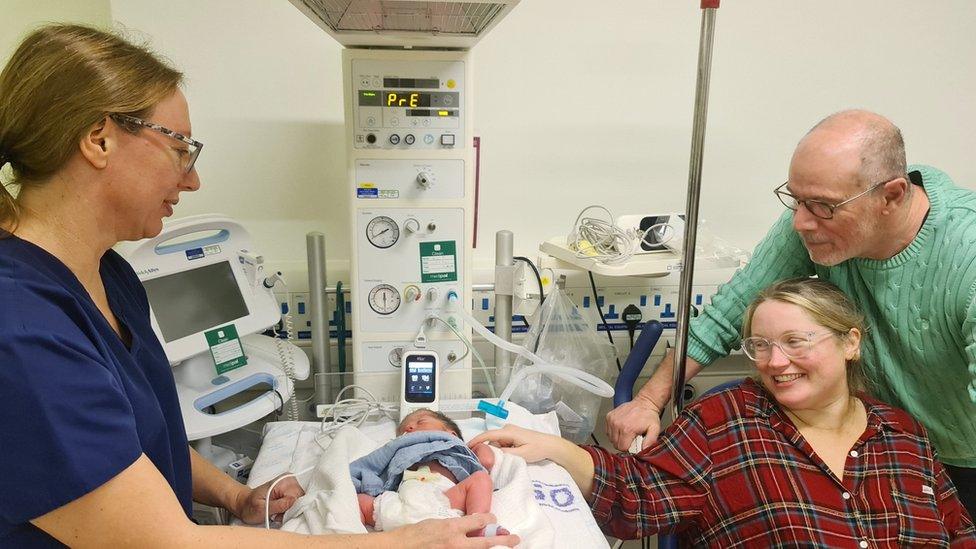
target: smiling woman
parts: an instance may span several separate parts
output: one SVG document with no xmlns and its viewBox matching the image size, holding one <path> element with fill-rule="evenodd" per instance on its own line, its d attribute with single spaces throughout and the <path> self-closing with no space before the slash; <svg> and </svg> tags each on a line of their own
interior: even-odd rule
<svg viewBox="0 0 976 549">
<path fill-rule="evenodd" d="M 817 279 L 794 279 L 778 283 L 762 291 L 744 315 L 742 349 L 756 364 L 761 381 L 771 391 L 778 386 L 775 378 L 789 376 L 807 376 L 796 364 L 825 364 L 843 375 L 847 392 L 852 396 L 867 387 L 860 365 L 860 341 L 866 330 L 864 317 L 852 302 L 833 284 Z"/>
<path fill-rule="evenodd" d="M 974 527 L 942 465 L 936 461 L 922 425 L 905 413 L 856 391 L 861 386 L 858 363 L 864 319 L 850 300 L 830 282 L 805 278 L 779 282 L 762 292 L 749 308 L 742 347 L 756 363 L 759 377 L 693 403 L 667 428 L 655 444 L 636 455 L 615 455 L 599 447 L 577 447 L 563 439 L 511 427 L 485 433 L 471 440 L 471 446 L 490 441 L 531 461 L 550 459 L 568 469 L 589 501 L 605 533 L 632 540 L 657 533 L 680 533 L 691 546 L 702 547 L 778 546 L 783 547 L 903 547 L 929 544 L 966 547 L 976 544 Z"/>
</svg>

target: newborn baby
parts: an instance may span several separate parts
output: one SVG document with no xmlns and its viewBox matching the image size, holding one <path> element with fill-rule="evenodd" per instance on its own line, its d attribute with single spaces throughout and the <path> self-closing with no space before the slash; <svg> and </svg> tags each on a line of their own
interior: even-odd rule
<svg viewBox="0 0 976 549">
<path fill-rule="evenodd" d="M 485 445 L 480 445 L 472 452 L 460 438 L 461 431 L 457 424 L 442 414 L 423 408 L 410 414 L 397 426 L 397 437 L 382 447 L 350 464 L 350 469 L 358 495 L 362 524 L 386 531 L 429 518 L 446 518 L 490 511 L 493 487 L 488 471 L 494 466 L 494 453 Z M 509 531 L 490 524 L 482 535 L 507 535 Z"/>
</svg>

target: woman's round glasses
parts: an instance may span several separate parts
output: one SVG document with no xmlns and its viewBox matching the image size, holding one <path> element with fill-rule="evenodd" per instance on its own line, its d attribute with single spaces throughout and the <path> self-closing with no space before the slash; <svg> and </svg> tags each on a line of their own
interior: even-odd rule
<svg viewBox="0 0 976 549">
<path fill-rule="evenodd" d="M 744 353 L 752 360 L 756 362 L 768 362 L 772 355 L 772 350 L 774 346 L 779 348 L 782 354 L 791 359 L 801 359 L 807 357 L 813 346 L 827 336 L 836 335 L 831 331 L 805 331 L 801 332 L 791 332 L 772 340 L 764 337 L 756 336 L 745 338 L 741 341 L 741 347 Z"/>
</svg>

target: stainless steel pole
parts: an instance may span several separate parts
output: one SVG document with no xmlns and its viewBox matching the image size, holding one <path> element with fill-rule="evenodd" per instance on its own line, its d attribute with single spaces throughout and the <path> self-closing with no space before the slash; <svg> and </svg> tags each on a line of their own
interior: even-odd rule
<svg viewBox="0 0 976 549">
<path fill-rule="evenodd" d="M 683 260 L 680 281 L 677 321 L 676 346 L 674 355 L 672 409 L 672 417 L 676 418 L 683 408 L 683 395 L 687 349 L 688 325 L 690 309 L 695 256 L 704 141 L 707 115 L 707 109 L 715 17 L 719 1 L 710 2 L 702 1 L 703 10 L 701 26 L 692 143 L 690 159 Z"/>
<path fill-rule="evenodd" d="M 512 338 L 512 323 L 513 295 L 497 293 L 498 286 L 496 282 L 494 298 L 494 315 L 495 335 L 510 342 Z M 514 263 L 513 255 L 514 243 L 514 237 L 512 231 L 502 230 L 496 233 L 495 257 L 496 267 L 511 267 Z M 511 357 L 509 352 L 496 347 L 494 351 L 495 377 L 495 385 L 500 390 L 507 386 L 511 372 Z"/>
<path fill-rule="evenodd" d="M 323 233 L 314 231 L 306 234 L 310 305 L 312 352 L 312 366 L 314 386 L 314 404 L 319 405 L 332 402 L 331 382 L 328 375 L 331 369 L 330 358 L 329 322 L 326 310 L 327 300 L 325 237 Z"/>
</svg>

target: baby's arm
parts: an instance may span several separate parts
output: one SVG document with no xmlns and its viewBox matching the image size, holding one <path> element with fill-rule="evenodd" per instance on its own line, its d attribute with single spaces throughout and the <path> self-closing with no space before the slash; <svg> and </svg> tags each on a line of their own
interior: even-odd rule
<svg viewBox="0 0 976 549">
<path fill-rule="evenodd" d="M 490 475 L 484 471 L 478 471 L 444 492 L 451 504 L 452 508 L 460 510 L 467 515 L 477 513 L 485 513 L 490 512 L 493 487 Z"/>
<path fill-rule="evenodd" d="M 361 493 L 357 495 L 361 516 L 362 523 L 366 526 L 375 526 L 374 509 L 374 500 L 375 498 L 367 494 Z"/>
<path fill-rule="evenodd" d="M 482 466 L 486 468 L 489 472 L 493 469 L 495 461 L 495 455 L 491 449 L 489 448 L 487 444 L 479 444 L 472 449 Z"/>
</svg>

